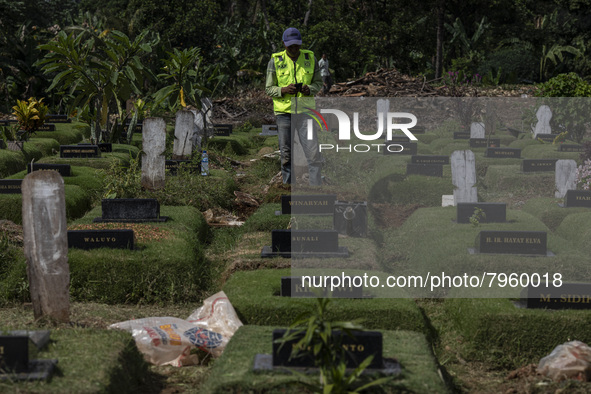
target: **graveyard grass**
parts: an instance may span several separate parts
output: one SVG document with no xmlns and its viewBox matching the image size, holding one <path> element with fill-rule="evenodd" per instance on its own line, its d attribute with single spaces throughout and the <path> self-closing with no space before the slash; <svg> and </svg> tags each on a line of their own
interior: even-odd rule
<svg viewBox="0 0 591 394">
<path fill-rule="evenodd" d="M 149 373 L 148 367 L 131 336 L 126 333 L 118 331 L 81 328 L 64 328 L 58 329 L 52 329 L 50 342 L 45 350 L 38 352 L 38 359 L 57 359 L 58 363 L 50 383 L 42 382 L 0 382 L 0 392 L 40 393 L 125 392 L 137 391 Z"/>
<path fill-rule="evenodd" d="M 304 388 L 294 383 L 295 378 L 292 374 L 282 372 L 264 373 L 252 372 L 252 365 L 255 354 L 270 354 L 272 345 L 271 336 L 274 327 L 262 327 L 254 325 L 241 327 L 236 333 L 221 358 L 214 363 L 209 376 L 201 390 L 205 393 L 250 392 L 281 392 L 294 393 L 307 392 Z M 385 357 L 395 357 L 403 366 L 404 372 L 381 388 L 387 393 L 409 392 L 426 393 L 444 393 L 449 392 L 439 377 L 436 363 L 428 343 L 422 335 L 414 332 L 400 330 L 398 331 L 383 331 L 384 343 L 383 351 Z M 318 378 L 312 374 L 310 379 Z M 248 346 L 243 345 L 248 342 Z"/>
<path fill-rule="evenodd" d="M 175 178 L 157 198 L 173 205 L 193 205 L 188 207 L 162 205 L 161 214 L 172 218 L 169 223 L 150 224 L 170 234 L 164 241 L 140 242 L 136 251 L 99 249 L 91 251 L 69 250 L 72 285 L 72 321 L 89 328 L 54 327 L 51 347 L 40 355 L 44 358 L 58 357 L 59 372 L 49 384 L 30 383 L 24 390 L 31 392 L 119 392 L 157 388 L 193 392 L 250 392 L 291 390 L 289 374 L 256 374 L 251 371 L 254 353 L 270 353 L 272 327 L 287 327 L 297 314 L 314 306 L 314 300 L 279 297 L 280 277 L 289 275 L 289 259 L 261 259 L 261 245 L 270 245 L 270 230 L 287 228 L 289 215 L 277 215 L 279 198 L 287 190 L 267 183 L 279 170 L 278 158 L 261 158 L 275 149 L 277 137 L 259 138 L 259 128 L 209 140 L 210 160 L 217 160 L 207 186 L 201 178 L 193 184 L 183 184 L 184 177 Z M 450 165 L 444 166 L 443 178 L 404 175 L 410 156 L 358 155 L 344 163 L 327 153 L 326 177 L 343 186 L 342 199 L 353 200 L 367 197 L 370 207 L 370 247 L 352 238 L 339 238 L 339 245 L 345 245 L 375 269 L 398 275 L 420 271 L 468 271 L 475 266 L 497 272 L 551 272 L 560 265 L 568 278 L 588 277 L 591 269 L 571 262 L 588 260 L 591 214 L 584 208 L 560 208 L 554 194 L 553 173 L 523 174 L 519 167 L 520 160 L 483 158 L 485 148 L 476 148 L 479 201 L 507 202 L 507 223 L 454 224 L 456 208 L 441 208 L 441 194 L 452 194 Z M 330 307 L 336 320 L 362 319 L 362 326 L 384 332 L 384 356 L 399 358 L 405 373 L 385 388 L 385 392 L 425 392 L 472 391 L 490 392 L 525 391 L 542 380 L 507 380 L 510 371 L 538 361 L 558 344 L 574 339 L 590 342 L 588 311 L 552 311 L 519 309 L 514 304 L 520 295 L 493 288 L 489 298 L 473 298 L 459 290 L 449 299 L 413 299 L 413 293 L 396 293 L 394 299 L 335 299 Z M 191 368 L 147 367 L 132 347 L 130 334 L 103 330 L 110 324 L 127 319 L 168 315 L 185 319 L 203 298 L 223 288 L 245 325 L 239 330 L 220 359 Z M 40 162 L 72 164 L 73 177 L 66 179 L 66 200 L 69 223 L 90 227 L 93 218 L 100 216 L 100 207 L 88 210 L 98 202 L 99 178 L 94 169 L 107 169 L 113 160 L 126 164 L 139 153 L 140 139 L 134 134 L 133 147 L 114 145 L 114 152 L 99 159 L 62 159 L 45 156 L 56 146 L 53 141 L 37 143 L 40 133 L 26 147 Z M 0 247 L 0 320 L 4 329 L 47 327 L 41 322 L 32 322 L 23 252 L 16 246 Z M 532 230 L 548 232 L 548 249 L 557 254 L 553 257 L 470 255 L 468 251 L 481 230 Z M 263 203 L 255 209 L 239 207 L 249 214 L 243 227 L 209 229 L 197 209 L 222 207 L 229 211 L 236 209 L 234 189 L 251 193 Z M 558 152 L 557 146 L 498 132 L 502 147 L 522 148 L 522 157 L 578 159 L 578 153 Z M 450 155 L 453 151 L 467 149 L 468 141 L 449 138 L 450 125 L 419 136 L 419 154 Z M 0 150 L 0 173 L 17 179 L 27 162 L 22 153 Z M 560 384 L 544 381 L 534 389 L 549 393 L 561 389 L 571 392 L 587 392 L 590 384 L 570 382 Z M 8 195 L 0 197 L 0 212 L 6 219 L 20 214 L 20 201 Z M 59 125 L 58 147 L 83 130 Z M 375 212 L 405 211 L 400 221 L 376 220 Z M 331 218 L 302 218 L 300 224 L 331 228 Z M 200 184 L 205 186 L 201 197 L 188 197 Z M 0 391 L 12 389 L 11 383 L 0 384 Z M 330 184 L 322 192 L 333 192 Z M 244 163 L 237 170 L 234 161 Z"/>
</svg>

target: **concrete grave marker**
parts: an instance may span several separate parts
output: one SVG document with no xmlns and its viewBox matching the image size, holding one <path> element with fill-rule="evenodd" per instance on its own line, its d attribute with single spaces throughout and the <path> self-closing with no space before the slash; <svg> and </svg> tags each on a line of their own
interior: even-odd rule
<svg viewBox="0 0 591 394">
<path fill-rule="evenodd" d="M 537 120 L 538 120 L 534 129 L 534 139 L 537 138 L 538 134 L 551 134 L 551 130 L 550 121 L 552 117 L 552 112 L 550 108 L 546 105 L 541 105 L 536 114 Z"/>
<path fill-rule="evenodd" d="M 202 111 L 198 111 L 194 109 L 189 110 L 193 113 L 194 117 L 194 123 L 196 128 L 193 134 L 192 145 L 194 150 L 196 149 L 201 150 L 202 142 L 205 135 L 206 124 L 205 121 L 204 116 Z"/>
<path fill-rule="evenodd" d="M 452 182 L 455 187 L 453 196 L 455 204 L 462 202 L 478 202 L 477 192 L 477 188 L 473 186 L 476 182 L 475 158 L 473 152 L 469 150 L 463 151 L 454 151 L 451 156 Z"/>
<path fill-rule="evenodd" d="M 64 185 L 63 178 L 55 171 L 35 171 L 25 177 L 22 186 L 22 211 L 24 250 L 27 261 L 27 271 L 35 319 L 46 317 L 61 322 L 69 322 L 69 284 L 70 278 L 68 262 L 67 228 Z"/>
<path fill-rule="evenodd" d="M 194 113 L 186 110 L 181 110 L 176 113 L 175 126 L 175 137 L 173 147 L 173 160 L 181 160 L 188 159 L 192 154 L 194 147 L 193 145 L 194 137 L 197 128 L 194 121 Z"/>
<path fill-rule="evenodd" d="M 387 99 L 381 99 L 377 100 L 377 120 L 378 124 L 377 125 L 378 129 L 379 129 L 380 121 L 381 123 L 383 132 L 385 133 L 387 129 L 387 115 L 389 111 L 390 103 L 391 102 Z"/>
<path fill-rule="evenodd" d="M 470 127 L 470 138 L 477 138 L 481 139 L 485 138 L 485 128 L 484 123 L 480 122 L 472 122 L 471 126 Z"/>
<path fill-rule="evenodd" d="M 278 127 L 275 123 L 274 125 L 262 125 L 262 132 L 258 135 L 267 136 L 277 136 L 278 134 Z"/>
<path fill-rule="evenodd" d="M 164 188 L 165 184 L 165 157 L 164 157 L 166 138 L 166 124 L 163 118 L 148 118 L 143 121 L 145 129 L 142 135 L 143 152 L 142 157 L 142 170 L 141 183 L 142 187 L 152 190 Z"/>
<path fill-rule="evenodd" d="M 557 198 L 564 198 L 568 190 L 572 190 L 576 189 L 576 172 L 577 166 L 575 160 L 556 160 L 555 179 L 555 183 L 556 187 L 555 196 Z"/>
</svg>

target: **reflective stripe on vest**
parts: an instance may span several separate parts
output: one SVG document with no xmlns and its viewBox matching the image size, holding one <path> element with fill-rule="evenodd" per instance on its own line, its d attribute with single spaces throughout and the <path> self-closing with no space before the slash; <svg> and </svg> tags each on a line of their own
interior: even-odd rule
<svg viewBox="0 0 591 394">
<path fill-rule="evenodd" d="M 310 85 L 312 81 L 314 72 L 314 53 L 308 50 L 300 50 L 300 55 L 295 64 L 295 72 L 294 69 L 294 62 L 289 58 L 284 50 L 273 55 L 278 86 L 283 87 L 297 83 L 302 83 L 305 85 Z M 289 94 L 285 94 L 281 97 L 273 97 L 274 111 L 289 113 L 302 112 L 304 107 L 314 108 L 314 100 L 313 96 L 303 94 L 300 92 L 295 95 Z M 298 97 L 297 104 L 298 108 L 292 108 L 292 97 Z"/>
</svg>

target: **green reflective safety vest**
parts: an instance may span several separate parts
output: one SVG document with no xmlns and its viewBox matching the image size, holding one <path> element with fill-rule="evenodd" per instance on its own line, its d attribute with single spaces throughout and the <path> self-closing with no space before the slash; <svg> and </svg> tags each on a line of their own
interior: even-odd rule
<svg viewBox="0 0 591 394">
<path fill-rule="evenodd" d="M 294 67 L 294 62 L 288 56 L 285 50 L 272 55 L 274 61 L 277 80 L 280 87 L 284 87 L 294 83 L 302 83 L 305 85 L 310 85 L 313 79 L 315 63 L 314 55 L 312 51 L 302 49 Z M 305 107 L 311 108 L 315 108 L 315 101 L 313 96 L 303 94 L 299 92 L 295 95 L 289 94 L 285 94 L 281 97 L 273 97 L 274 112 L 297 113 L 303 113 Z M 293 103 L 292 107 L 292 98 L 296 97 Z"/>
</svg>

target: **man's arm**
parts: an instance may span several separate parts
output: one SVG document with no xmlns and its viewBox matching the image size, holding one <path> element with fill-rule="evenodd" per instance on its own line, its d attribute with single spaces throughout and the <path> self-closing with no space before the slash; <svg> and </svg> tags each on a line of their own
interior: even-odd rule
<svg viewBox="0 0 591 394">
<path fill-rule="evenodd" d="M 267 95 L 271 97 L 282 97 L 282 92 L 281 87 L 278 86 L 278 82 L 276 76 L 275 63 L 273 58 L 271 58 L 268 64 L 267 68 L 266 81 L 265 90 Z"/>
</svg>

